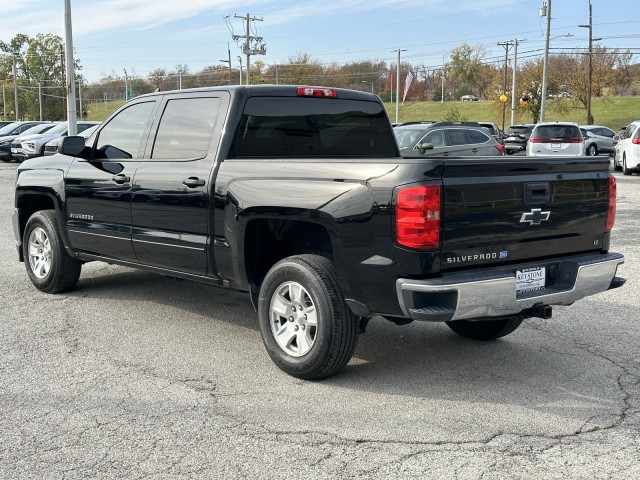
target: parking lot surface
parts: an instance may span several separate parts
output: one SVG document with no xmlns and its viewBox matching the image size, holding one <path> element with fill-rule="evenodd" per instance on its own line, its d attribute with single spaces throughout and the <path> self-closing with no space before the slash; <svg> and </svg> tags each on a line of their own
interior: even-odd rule
<svg viewBox="0 0 640 480">
<path fill-rule="evenodd" d="M 67 479 L 138 478 L 300 478 L 617 479 L 640 478 L 640 359 L 639 296 L 640 176 L 618 176 L 618 214 L 611 247 L 627 257 L 618 274 L 629 278 L 624 287 L 556 309 L 551 320 L 529 319 L 513 334 L 493 343 L 465 340 L 442 325 L 417 322 L 401 327 L 375 317 L 360 340 L 352 361 L 340 374 L 320 382 L 299 381 L 277 370 L 263 347 L 255 314 L 247 295 L 101 263 L 85 264 L 78 289 L 68 294 L 48 295 L 34 289 L 16 255 L 10 220 L 16 164 L 0 164 L 0 267 L 0 479 L 61 478 Z"/>
</svg>

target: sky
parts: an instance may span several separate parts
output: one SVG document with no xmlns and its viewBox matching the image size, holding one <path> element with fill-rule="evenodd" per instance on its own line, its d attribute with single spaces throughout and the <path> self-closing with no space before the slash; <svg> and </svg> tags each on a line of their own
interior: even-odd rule
<svg viewBox="0 0 640 480">
<path fill-rule="evenodd" d="M 247 14 L 261 20 L 252 22 L 251 36 L 263 37 L 267 55 L 253 55 L 251 61 L 260 60 L 269 65 L 286 63 L 305 54 L 322 64 L 358 62 L 363 60 L 382 61 L 395 65 L 399 48 L 402 60 L 425 70 L 436 69 L 448 60 L 451 50 L 465 43 L 485 48 L 487 62 L 504 59 L 505 49 L 498 44 L 518 39 L 518 58 L 524 59 L 543 55 L 547 19 L 539 15 L 543 0 L 343 0 L 337 2 L 274 0 L 70 0 L 75 56 L 82 66 L 82 75 L 91 82 L 109 75 L 146 77 L 149 72 L 158 68 L 175 71 L 177 65 L 186 65 L 192 73 L 227 59 L 230 49 L 233 68 L 238 68 L 242 41 L 233 41 L 232 35 L 246 35 L 244 18 Z M 53 33 L 64 38 L 64 0 L 0 0 L 3 19 L 0 40 L 8 42 L 17 34 Z M 640 18 L 631 7 L 628 16 L 610 0 L 591 0 L 593 15 L 592 35 L 599 45 L 611 48 L 632 49 L 634 64 L 640 54 Z M 589 29 L 578 27 L 589 23 L 589 0 L 546 0 L 551 2 L 551 53 L 564 49 L 587 49 Z"/>
</svg>

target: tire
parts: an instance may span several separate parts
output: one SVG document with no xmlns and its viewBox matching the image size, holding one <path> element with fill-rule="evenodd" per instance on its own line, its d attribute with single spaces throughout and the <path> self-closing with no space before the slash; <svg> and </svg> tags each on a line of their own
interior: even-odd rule
<svg viewBox="0 0 640 480">
<path fill-rule="evenodd" d="M 617 159 L 615 154 L 614 152 L 613 161 L 613 167 L 614 171 L 621 171 L 622 169 L 622 167 L 618 164 Z"/>
<path fill-rule="evenodd" d="M 329 259 L 316 255 L 305 254 L 286 258 L 275 264 L 268 272 L 261 286 L 258 307 L 260 329 L 265 347 L 272 360 L 281 370 L 295 377 L 308 380 L 325 378 L 335 373 L 347 364 L 354 352 L 358 337 L 358 319 L 347 306 L 340 290 L 334 265 Z"/>
<path fill-rule="evenodd" d="M 446 322 L 447 326 L 456 333 L 464 337 L 476 340 L 489 341 L 503 337 L 513 332 L 519 327 L 524 318 L 516 317 L 511 318 L 496 320 L 483 320 L 479 321 L 461 320 Z"/>
<path fill-rule="evenodd" d="M 81 262 L 69 256 L 64 247 L 56 219 L 56 213 L 50 209 L 34 213 L 29 219 L 26 225 L 22 245 L 26 269 L 30 279 L 36 288 L 47 293 L 58 293 L 71 290 L 77 285 L 81 270 Z"/>
<path fill-rule="evenodd" d="M 598 152 L 596 144 L 590 144 L 586 152 L 587 156 L 597 156 L 598 154 Z"/>
<path fill-rule="evenodd" d="M 625 176 L 631 175 L 631 170 L 627 168 L 626 159 L 626 155 L 623 155 L 623 159 L 622 168 L 623 175 L 627 175 Z"/>
</svg>

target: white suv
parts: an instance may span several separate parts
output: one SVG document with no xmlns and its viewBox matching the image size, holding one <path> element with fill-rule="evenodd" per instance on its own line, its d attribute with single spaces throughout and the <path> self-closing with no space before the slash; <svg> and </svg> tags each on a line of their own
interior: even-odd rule
<svg viewBox="0 0 640 480">
<path fill-rule="evenodd" d="M 538 123 L 534 128 L 527 144 L 526 153 L 527 156 L 585 156 L 585 147 L 584 138 L 577 123 L 569 122 L 545 122 L 543 123 Z"/>
<path fill-rule="evenodd" d="M 629 175 L 634 171 L 640 171 L 640 120 L 636 120 L 628 125 L 622 134 L 615 146 L 614 167 L 616 170 L 621 169 L 624 175 Z"/>
</svg>

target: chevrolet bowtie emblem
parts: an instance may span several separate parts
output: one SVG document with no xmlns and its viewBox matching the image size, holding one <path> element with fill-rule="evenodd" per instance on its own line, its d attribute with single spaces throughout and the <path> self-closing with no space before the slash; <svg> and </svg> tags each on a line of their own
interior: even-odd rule
<svg viewBox="0 0 640 480">
<path fill-rule="evenodd" d="M 543 221 L 548 221 L 551 211 L 543 211 L 539 209 L 533 209 L 529 212 L 523 213 L 520 220 L 520 223 L 528 223 L 531 225 L 539 225 Z"/>
</svg>

